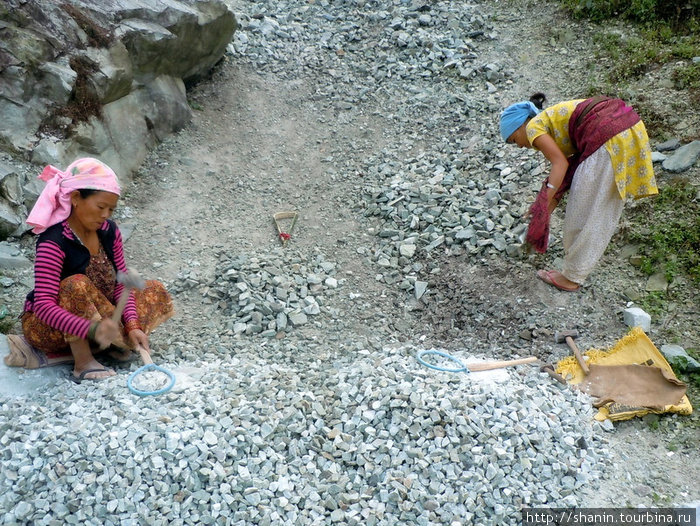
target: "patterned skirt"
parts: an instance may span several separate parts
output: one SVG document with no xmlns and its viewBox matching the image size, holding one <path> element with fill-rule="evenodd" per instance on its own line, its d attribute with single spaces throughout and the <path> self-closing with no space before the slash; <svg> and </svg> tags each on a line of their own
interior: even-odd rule
<svg viewBox="0 0 700 526">
<path fill-rule="evenodd" d="M 64 279 L 60 284 L 58 303 L 64 309 L 83 318 L 96 321 L 113 316 L 115 306 L 107 298 L 85 275 L 77 274 Z M 155 280 L 148 280 L 143 290 L 133 290 L 139 324 L 144 333 L 148 334 L 159 325 L 174 315 L 174 310 L 171 297 L 162 284 Z M 70 354 L 70 343 L 79 340 L 77 336 L 64 333 L 47 325 L 32 312 L 25 312 L 22 316 L 22 327 L 24 336 L 29 344 L 47 354 L 46 356 Z M 114 341 L 114 345 L 124 348 L 131 348 L 125 328 L 121 327 L 122 336 L 121 341 Z"/>
</svg>

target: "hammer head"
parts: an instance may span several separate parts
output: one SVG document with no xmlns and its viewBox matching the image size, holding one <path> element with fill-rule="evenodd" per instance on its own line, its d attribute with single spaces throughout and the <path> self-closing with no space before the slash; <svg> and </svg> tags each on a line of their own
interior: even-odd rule
<svg viewBox="0 0 700 526">
<path fill-rule="evenodd" d="M 578 337 L 578 330 L 567 330 L 565 331 L 555 331 L 554 338 L 556 343 L 561 343 L 565 341 L 568 336 L 574 339 Z"/>
<path fill-rule="evenodd" d="M 121 271 L 117 273 L 117 281 L 123 284 L 125 288 L 130 289 L 144 289 L 146 284 L 144 279 L 134 270 L 130 270 L 126 272 L 121 272 Z"/>
</svg>

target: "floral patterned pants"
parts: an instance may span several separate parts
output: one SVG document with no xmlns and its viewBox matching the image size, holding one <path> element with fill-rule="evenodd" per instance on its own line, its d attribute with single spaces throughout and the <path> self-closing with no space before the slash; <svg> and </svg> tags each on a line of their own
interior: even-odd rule
<svg viewBox="0 0 700 526">
<path fill-rule="evenodd" d="M 89 320 L 98 321 L 113 314 L 115 307 L 95 286 L 85 275 L 77 274 L 68 277 L 61 281 L 59 290 L 58 303 L 65 310 Z M 161 283 L 155 280 L 148 280 L 143 290 L 132 290 L 135 300 L 139 324 L 144 333 L 148 334 L 159 325 L 171 317 L 174 313 L 172 299 Z M 22 326 L 24 335 L 28 343 L 34 347 L 49 354 L 61 354 L 70 353 L 70 343 L 79 340 L 77 336 L 64 333 L 47 325 L 32 312 L 25 312 L 22 317 Z M 125 348 L 131 348 L 126 332 L 122 326 L 122 341 L 112 342 L 116 345 Z"/>
</svg>

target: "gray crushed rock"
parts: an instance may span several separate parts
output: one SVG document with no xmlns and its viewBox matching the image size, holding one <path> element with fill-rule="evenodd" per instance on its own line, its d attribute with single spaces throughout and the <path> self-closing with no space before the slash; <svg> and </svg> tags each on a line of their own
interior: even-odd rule
<svg viewBox="0 0 700 526">
<path fill-rule="evenodd" d="M 155 524 L 370 524 L 501 524 L 518 515 L 521 506 L 578 505 L 576 490 L 596 481 L 611 460 L 588 398 L 542 378 L 536 368 L 506 372 L 494 380 L 477 373 L 440 373 L 418 364 L 414 347 L 395 347 L 349 355 L 309 356 L 295 360 L 281 342 L 258 356 L 243 353 L 202 363 L 199 374 L 182 390 L 151 399 L 125 396 L 123 375 L 101 382 L 99 389 L 62 382 L 21 404 L 3 402 L 0 435 L 3 492 L 0 498 L 3 523 L 118 525 L 127 522 Z"/>
</svg>

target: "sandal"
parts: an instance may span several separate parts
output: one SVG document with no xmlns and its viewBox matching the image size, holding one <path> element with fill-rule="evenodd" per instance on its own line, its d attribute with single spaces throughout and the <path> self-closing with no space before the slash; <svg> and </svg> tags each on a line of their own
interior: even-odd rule
<svg viewBox="0 0 700 526">
<path fill-rule="evenodd" d="M 540 270 L 536 272 L 538 277 L 539 278 L 546 283 L 553 286 L 562 291 L 571 292 L 575 292 L 580 289 L 580 285 L 573 287 L 569 287 L 559 283 L 555 280 L 553 275 L 554 271 L 550 270 L 548 271 L 544 270 Z"/>
<path fill-rule="evenodd" d="M 111 370 L 111 369 L 104 367 L 100 368 L 96 368 L 88 369 L 82 372 L 79 376 L 75 376 L 72 371 L 69 373 L 69 377 L 75 384 L 80 384 L 84 381 L 100 381 L 104 380 L 110 377 L 98 378 L 86 378 L 86 374 L 97 372 L 107 372 Z"/>
</svg>

